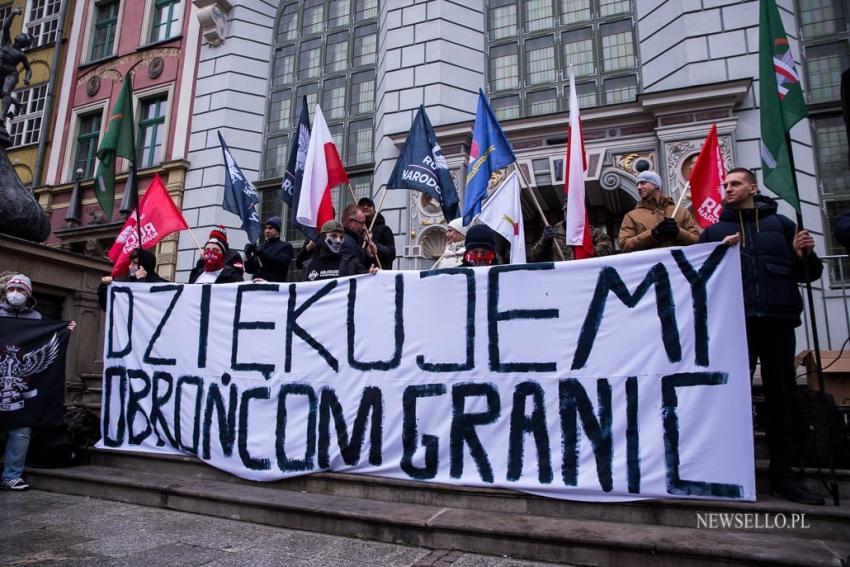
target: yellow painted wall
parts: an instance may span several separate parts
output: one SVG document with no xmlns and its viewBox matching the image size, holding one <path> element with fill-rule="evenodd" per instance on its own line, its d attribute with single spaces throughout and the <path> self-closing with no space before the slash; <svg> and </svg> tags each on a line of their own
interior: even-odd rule
<svg viewBox="0 0 850 567">
<path fill-rule="evenodd" d="M 35 166 L 38 143 L 17 148 L 10 149 L 7 154 L 19 177 L 24 184 L 32 183 L 32 177 Z M 28 51 L 28 60 L 32 69 L 31 85 L 33 86 L 45 83 L 49 80 L 50 72 L 50 66 L 55 48 L 51 45 Z M 24 19 L 24 13 L 14 19 L 10 34 L 12 38 L 21 32 Z M 26 0 L 13 0 L 10 4 L 14 7 L 20 7 L 23 11 L 26 7 Z M 24 71 L 20 66 L 18 89 L 23 88 Z M 0 6 L 9 5 L 9 2 L 0 1 Z M 53 104 L 56 105 L 57 100 L 54 96 Z"/>
</svg>

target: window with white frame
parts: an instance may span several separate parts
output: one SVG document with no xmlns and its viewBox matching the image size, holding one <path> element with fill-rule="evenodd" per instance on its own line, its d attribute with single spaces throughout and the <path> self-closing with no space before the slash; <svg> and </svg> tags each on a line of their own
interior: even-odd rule
<svg viewBox="0 0 850 567">
<path fill-rule="evenodd" d="M 9 130 L 14 147 L 37 143 L 39 140 L 46 95 L 47 84 L 20 90 L 16 92 L 19 104 L 19 113 L 10 121 Z"/>
<path fill-rule="evenodd" d="M 149 40 L 151 43 L 168 39 L 174 37 L 180 33 L 180 22 L 181 0 L 153 0 L 153 7 L 150 36 Z"/>
<path fill-rule="evenodd" d="M 165 125 L 167 109 L 167 95 L 163 94 L 144 99 L 139 101 L 140 115 L 138 126 L 137 145 L 137 166 L 141 168 L 156 166 L 162 161 L 162 148 L 165 137 Z"/>
<path fill-rule="evenodd" d="M 94 15 L 90 54 L 89 60 L 94 61 L 111 56 L 113 53 L 118 21 L 119 4 L 119 0 L 104 0 L 95 4 Z"/>
<path fill-rule="evenodd" d="M 59 13 L 61 5 L 61 0 L 30 0 L 27 14 L 26 25 L 26 31 L 34 37 L 33 47 L 40 47 L 54 43 L 59 29 Z"/>
<path fill-rule="evenodd" d="M 7 4 L 0 5 L 0 22 L 5 22 L 6 18 L 10 15 L 13 7 L 11 3 Z"/>
</svg>

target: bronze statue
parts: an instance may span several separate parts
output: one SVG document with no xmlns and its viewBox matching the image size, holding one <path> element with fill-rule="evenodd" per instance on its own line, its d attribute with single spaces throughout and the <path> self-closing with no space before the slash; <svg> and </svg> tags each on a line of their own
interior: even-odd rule
<svg viewBox="0 0 850 567">
<path fill-rule="evenodd" d="M 17 100 L 13 92 L 18 82 L 19 75 L 18 64 L 22 64 L 25 70 L 24 84 L 29 86 L 32 73 L 27 57 L 23 50 L 29 47 L 33 41 L 32 36 L 26 33 L 17 34 L 13 42 L 10 35 L 11 24 L 15 16 L 22 14 L 22 9 L 16 6 L 10 13 L 3 24 L 3 37 L 0 46 L 0 77 L 2 77 L 2 99 L 3 103 L 2 116 L 2 130 L 5 130 L 6 118 L 11 115 L 13 107 L 17 110 Z"/>
</svg>

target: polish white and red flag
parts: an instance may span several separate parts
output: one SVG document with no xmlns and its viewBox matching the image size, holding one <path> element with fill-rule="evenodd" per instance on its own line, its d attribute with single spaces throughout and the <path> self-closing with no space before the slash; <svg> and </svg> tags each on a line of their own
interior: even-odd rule
<svg viewBox="0 0 850 567">
<path fill-rule="evenodd" d="M 567 202 L 566 221 L 566 244 L 573 247 L 574 259 L 582 259 L 594 256 L 585 202 L 585 176 L 587 165 L 577 96 L 575 90 L 573 69 L 571 65 L 569 69 L 570 83 L 569 116 L 569 127 L 565 168 L 565 190 Z"/>
<path fill-rule="evenodd" d="M 305 162 L 301 192 L 296 211 L 296 220 L 301 224 L 312 227 L 320 228 L 325 222 L 334 218 L 334 213 L 331 196 L 331 189 L 340 184 L 347 184 L 349 180 L 330 132 L 319 105 L 317 104 Z"/>
<path fill-rule="evenodd" d="M 153 247 L 166 236 L 174 232 L 187 229 L 188 225 L 167 191 L 158 174 L 155 174 L 151 184 L 139 201 L 138 208 L 138 218 L 141 228 L 137 228 L 137 212 L 133 211 L 128 217 L 117 238 L 107 255 L 114 264 L 112 272 L 112 277 L 120 277 L 126 275 L 130 262 L 131 253 L 139 247 L 139 233 L 141 236 L 143 249 L 148 249 Z"/>
<path fill-rule="evenodd" d="M 699 225 L 704 229 L 718 221 L 722 206 L 722 184 L 726 175 L 724 162 L 718 141 L 716 124 L 713 125 L 691 170 L 689 181 L 691 192 L 692 210 Z"/>
</svg>

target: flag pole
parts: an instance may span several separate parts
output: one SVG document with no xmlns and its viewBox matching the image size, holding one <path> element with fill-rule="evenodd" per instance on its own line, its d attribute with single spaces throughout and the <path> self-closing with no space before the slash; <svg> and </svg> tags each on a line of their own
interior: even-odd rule
<svg viewBox="0 0 850 567">
<path fill-rule="evenodd" d="M 817 379 L 819 392 L 823 394 L 825 389 L 821 354 L 812 286 L 810 281 L 808 264 L 807 260 L 810 254 L 810 250 L 803 250 L 803 275 L 805 282 L 806 296 L 811 324 L 812 340 L 814 350 L 815 372 Z M 793 153 L 793 147 L 789 130 L 785 128 L 785 142 L 788 149 L 789 163 L 792 174 L 792 181 L 798 204 L 799 209 L 795 209 L 798 232 L 805 229 L 801 211 L 802 205 L 797 181 L 796 170 Z M 831 429 L 827 426 L 828 456 L 828 462 L 830 473 L 830 491 L 833 497 L 834 506 L 839 506 L 840 502 L 834 460 L 835 440 L 832 435 Z"/>
<path fill-rule="evenodd" d="M 670 218 L 674 218 L 679 209 L 683 201 L 684 197 L 690 189 L 690 181 L 688 181 L 685 186 L 682 190 Z"/>
<path fill-rule="evenodd" d="M 534 192 L 531 190 L 528 192 L 531 196 L 533 202 L 545 226 L 550 226 L 550 225 Z M 523 170 L 522 170 L 515 161 L 514 164 L 515 170 L 519 173 L 525 188 L 530 190 L 530 184 Z M 553 239 L 553 243 L 561 260 L 567 260 L 566 259 L 557 239 Z"/>
<path fill-rule="evenodd" d="M 370 232 L 373 228 L 378 215 L 382 209 L 384 201 L 388 191 L 388 190 L 385 186 L 384 192 L 377 208 L 369 227 Z"/>
<path fill-rule="evenodd" d="M 203 249 L 200 244 L 194 233 L 191 229 L 192 228 L 187 228 L 187 230 L 194 241 L 199 250 L 199 251 L 203 252 Z"/>
</svg>

